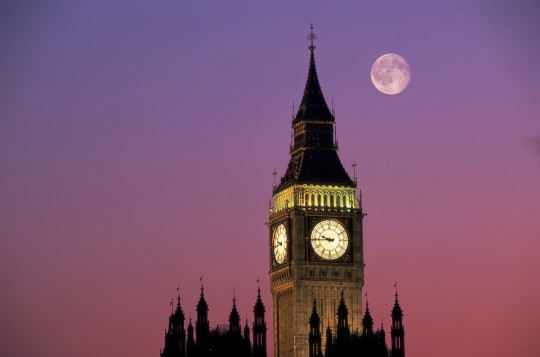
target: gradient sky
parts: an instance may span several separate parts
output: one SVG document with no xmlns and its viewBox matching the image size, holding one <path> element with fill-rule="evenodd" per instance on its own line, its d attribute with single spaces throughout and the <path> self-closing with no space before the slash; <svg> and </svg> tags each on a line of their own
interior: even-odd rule
<svg viewBox="0 0 540 357">
<path fill-rule="evenodd" d="M 540 6 L 537 1 L 276 1 L 267 4 L 251 1 L 2 1 L 0 13 L 0 356 L 158 356 L 170 309 L 169 301 L 180 284 L 184 313 L 195 315 L 200 275 L 204 275 L 211 325 L 227 322 L 235 286 L 240 316 L 251 318 L 259 276 L 272 336 L 267 221 L 274 166 L 280 176 L 287 165 L 292 104 L 300 102 L 307 74 L 309 23 L 315 23 L 317 68 L 327 102 L 334 98 L 341 160 L 350 171 L 355 160 L 367 214 L 364 235 L 367 291 L 376 324 L 390 319 L 394 280 L 398 283 L 405 324 L 407 356 L 538 356 L 540 309 L 540 133 Z M 376 57 L 391 52 L 404 56 L 411 67 L 412 79 L 407 90 L 396 96 L 383 95 L 370 84 L 370 68 Z"/>
</svg>

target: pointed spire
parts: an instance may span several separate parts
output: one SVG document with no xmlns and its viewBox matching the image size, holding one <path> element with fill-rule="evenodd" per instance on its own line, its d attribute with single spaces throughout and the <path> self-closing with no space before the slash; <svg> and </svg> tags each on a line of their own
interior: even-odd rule
<svg viewBox="0 0 540 357">
<path fill-rule="evenodd" d="M 231 312 L 229 316 L 229 333 L 231 334 L 235 334 L 240 335 L 241 331 L 239 330 L 241 329 L 240 324 L 240 318 L 236 305 L 236 300 L 235 293 L 233 293 L 233 304 Z"/>
<path fill-rule="evenodd" d="M 395 320 L 401 320 L 403 315 L 402 309 L 401 308 L 399 304 L 397 287 L 397 283 L 394 284 L 395 292 L 395 299 L 394 306 L 392 310 L 392 318 Z"/>
<path fill-rule="evenodd" d="M 365 293 L 366 301 L 366 308 L 364 316 L 362 320 L 363 330 L 363 334 L 366 335 L 371 335 L 373 332 L 373 319 L 370 313 L 369 308 L 369 302 L 367 298 L 367 292 Z"/>
<path fill-rule="evenodd" d="M 310 319 L 310 323 L 313 327 L 314 326 L 316 325 L 318 329 L 318 327 L 320 322 L 320 320 L 316 307 L 316 299 L 313 299 L 313 304 L 312 313 Z"/>
<path fill-rule="evenodd" d="M 200 281 L 201 285 L 200 290 L 200 297 L 199 301 L 197 305 L 197 310 L 198 314 L 202 313 L 206 313 L 208 310 L 208 306 L 205 299 L 204 292 L 203 277 L 201 274 Z"/>
<path fill-rule="evenodd" d="M 308 75 L 302 100 L 295 118 L 292 123 L 295 123 L 301 120 L 305 120 L 328 121 L 333 122 L 334 118 L 324 98 L 317 74 L 315 62 L 314 51 L 315 49 L 314 42 L 317 38 L 313 31 L 313 24 L 311 24 L 311 31 L 308 37 L 310 44 L 309 48 L 310 52 L 310 61 Z"/>
</svg>

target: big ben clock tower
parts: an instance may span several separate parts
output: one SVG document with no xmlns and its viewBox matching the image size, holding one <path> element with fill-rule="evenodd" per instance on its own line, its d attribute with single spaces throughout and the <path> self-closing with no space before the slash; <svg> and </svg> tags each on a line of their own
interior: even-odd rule
<svg viewBox="0 0 540 357">
<path fill-rule="evenodd" d="M 363 214 L 360 200 L 356 195 L 357 186 L 344 169 L 337 152 L 338 148 L 335 133 L 335 119 L 324 99 L 316 71 L 313 42 L 316 38 L 312 29 L 308 38 L 311 42 L 309 70 L 302 101 L 292 123 L 293 134 L 288 167 L 280 182 L 273 188 L 273 200 L 269 220 L 269 242 L 271 290 L 273 295 L 274 347 L 276 357 L 308 357 L 309 320 L 314 302 L 320 317 L 321 326 L 336 331 L 337 323 L 336 312 L 342 296 L 348 307 L 348 322 L 351 332 L 362 332 L 361 311 L 364 274 L 362 224 Z"/>
</svg>

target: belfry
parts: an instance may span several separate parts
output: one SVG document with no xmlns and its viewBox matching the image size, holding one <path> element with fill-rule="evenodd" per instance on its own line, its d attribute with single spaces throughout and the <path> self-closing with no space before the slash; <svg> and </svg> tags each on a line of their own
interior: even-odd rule
<svg viewBox="0 0 540 357">
<path fill-rule="evenodd" d="M 290 159 L 285 172 L 278 183 L 274 185 L 268 223 L 269 230 L 270 284 L 273 297 L 274 357 L 294 357 L 346 355 L 365 343 L 360 343 L 357 337 L 363 336 L 362 291 L 364 283 L 363 228 L 364 214 L 356 177 L 351 178 L 340 161 L 335 127 L 336 123 L 334 111 L 329 109 L 323 94 L 319 80 L 315 60 L 315 36 L 312 25 L 308 38 L 310 55 L 308 74 L 301 103 L 292 121 L 292 134 L 290 150 Z M 384 354 L 362 354 L 368 356 L 387 356 L 385 344 L 379 349 Z M 323 345 L 320 329 L 326 327 L 327 341 Z M 380 339 L 380 331 L 373 333 L 370 328 L 370 334 Z"/>
<path fill-rule="evenodd" d="M 275 356 L 284 357 L 307 356 L 309 324 L 312 302 L 315 301 L 323 326 L 329 326 L 335 331 L 338 325 L 336 312 L 341 296 L 346 301 L 350 310 L 349 324 L 352 331 L 361 331 L 362 288 L 364 281 L 362 222 L 363 216 L 360 197 L 357 193 L 357 186 L 343 167 L 338 155 L 338 147 L 335 132 L 335 117 L 325 101 L 316 70 L 313 26 L 310 35 L 310 57 L 308 75 L 301 103 L 292 122 L 292 139 L 289 162 L 285 173 L 273 190 L 273 202 L 269 218 L 270 276 L 274 310 L 274 340 Z"/>
</svg>

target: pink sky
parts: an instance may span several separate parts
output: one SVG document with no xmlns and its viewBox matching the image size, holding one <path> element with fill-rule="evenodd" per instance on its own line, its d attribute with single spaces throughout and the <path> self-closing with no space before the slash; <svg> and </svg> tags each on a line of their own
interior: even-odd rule
<svg viewBox="0 0 540 357">
<path fill-rule="evenodd" d="M 292 104 L 300 102 L 308 68 L 309 23 L 315 23 L 317 68 L 327 102 L 334 98 L 341 160 L 349 170 L 355 160 L 364 199 L 366 282 L 373 319 L 389 321 L 394 281 L 398 282 L 409 356 L 538 356 L 537 322 L 540 318 L 540 72 L 540 6 L 533 1 L 397 1 L 380 0 L 359 2 L 279 1 L 264 5 L 249 1 L 209 2 L 98 1 L 74 4 L 70 1 L 32 2 L 4 1 L 0 11 L 0 356 L 158 356 L 170 309 L 168 303 L 180 284 L 184 313 L 195 315 L 200 275 L 204 275 L 211 325 L 227 322 L 235 286 L 239 313 L 251 321 L 260 276 L 271 339 L 271 298 L 268 278 L 267 221 L 274 166 L 280 176 L 287 165 Z M 406 58 L 413 74 L 408 88 L 400 95 L 384 96 L 371 85 L 369 72 L 374 59 L 390 51 Z"/>
</svg>

